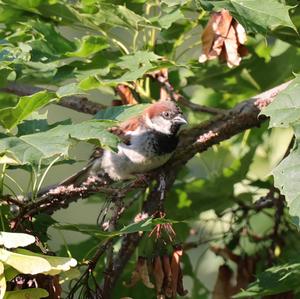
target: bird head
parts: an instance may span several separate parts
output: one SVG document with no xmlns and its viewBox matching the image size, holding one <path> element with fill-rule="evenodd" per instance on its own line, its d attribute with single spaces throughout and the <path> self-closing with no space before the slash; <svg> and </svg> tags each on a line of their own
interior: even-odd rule
<svg viewBox="0 0 300 299">
<path fill-rule="evenodd" d="M 146 109 L 144 113 L 144 119 L 147 126 L 151 129 L 167 135 L 176 135 L 182 125 L 187 124 L 187 121 L 184 116 L 180 108 L 172 101 L 161 100 L 153 104 Z"/>
</svg>

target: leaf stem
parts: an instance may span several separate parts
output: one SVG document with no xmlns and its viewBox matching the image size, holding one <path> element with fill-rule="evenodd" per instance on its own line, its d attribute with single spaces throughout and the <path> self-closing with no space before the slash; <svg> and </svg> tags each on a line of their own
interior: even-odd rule
<svg viewBox="0 0 300 299">
<path fill-rule="evenodd" d="M 43 183 L 46 176 L 51 168 L 62 156 L 62 154 L 59 155 L 54 159 L 53 160 L 48 166 L 44 172 L 40 180 L 37 188 L 36 193 L 40 190 L 42 183 Z"/>
</svg>

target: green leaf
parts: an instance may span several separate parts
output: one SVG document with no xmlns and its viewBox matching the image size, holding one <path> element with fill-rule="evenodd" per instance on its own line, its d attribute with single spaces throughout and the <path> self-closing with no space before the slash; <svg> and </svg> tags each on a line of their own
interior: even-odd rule
<svg viewBox="0 0 300 299">
<path fill-rule="evenodd" d="M 55 29 L 54 25 L 49 23 L 39 21 L 35 21 L 31 21 L 26 24 L 30 29 L 35 31 L 35 39 L 28 43 L 32 49 L 31 53 L 32 57 L 32 60 L 37 61 L 49 61 L 50 58 L 57 59 L 61 58 L 60 55 L 73 51 L 75 47 L 74 43 L 70 41 L 63 36 Z"/>
<path fill-rule="evenodd" d="M 43 0 L 3 0 L 4 3 L 11 4 L 11 5 L 26 9 L 28 9 L 35 8 L 39 6 Z"/>
<path fill-rule="evenodd" d="M 64 157 L 68 157 L 69 147 L 76 141 L 85 141 L 107 148 L 116 149 L 119 140 L 117 136 L 108 132 L 107 129 L 116 123 L 115 122 L 109 121 L 104 121 L 90 120 L 78 124 L 68 125 L 59 125 L 54 128 L 44 132 L 33 134 L 25 135 L 18 137 L 9 137 L 0 139 L 0 153 L 11 160 L 9 164 L 23 165 L 28 164 L 36 165 L 43 159 L 47 159 L 59 155 L 63 155 Z"/>
<path fill-rule="evenodd" d="M 126 234 L 131 233 L 135 233 L 141 231 L 145 232 L 152 231 L 155 225 L 159 224 L 172 223 L 178 223 L 179 221 L 172 220 L 163 218 L 156 218 L 154 219 L 150 217 L 140 221 L 136 223 L 132 223 L 126 226 L 119 230 L 110 232 L 100 230 L 100 228 L 94 225 L 80 224 L 68 224 L 64 225 L 58 224 L 53 227 L 58 229 L 63 230 L 75 231 L 94 236 L 94 237 L 102 239 L 103 238 L 109 238 Z"/>
<path fill-rule="evenodd" d="M 107 119 L 119 121 L 124 121 L 140 114 L 146 108 L 150 105 L 148 104 L 139 104 L 129 106 L 131 105 L 125 106 L 127 105 L 117 106 L 113 106 L 106 109 L 101 110 L 95 115 L 95 119 L 103 120 Z"/>
<path fill-rule="evenodd" d="M 81 41 L 78 42 L 78 45 L 76 51 L 70 52 L 67 53 L 67 56 L 74 57 L 79 57 L 83 58 L 91 56 L 96 53 L 110 46 L 107 42 L 106 38 L 105 38 L 101 36 L 84 36 Z"/>
<path fill-rule="evenodd" d="M 235 298 L 249 298 L 249 296 L 260 296 L 273 295 L 283 293 L 289 291 L 295 291 L 299 290 L 299 286 L 298 282 L 300 278 L 300 263 L 290 263 L 283 265 L 272 267 L 258 275 L 257 280 L 253 283 L 244 291 L 232 297 Z"/>
<path fill-rule="evenodd" d="M 86 93 L 77 86 L 79 85 L 75 83 L 71 83 L 66 85 L 65 85 L 59 88 L 56 92 L 57 97 L 60 98 L 68 96 L 81 94 L 81 95 Z"/>
<path fill-rule="evenodd" d="M 175 6 L 181 5 L 181 6 L 185 4 L 188 1 L 186 0 L 163 0 L 160 2 L 164 3 L 170 7 Z"/>
<path fill-rule="evenodd" d="M 131 10 L 124 6 L 107 3 L 100 3 L 99 11 L 96 15 L 96 21 L 99 25 L 101 24 L 113 26 L 117 26 L 123 28 L 127 28 L 132 30 L 138 30 L 142 27 L 150 27 L 150 22 L 145 18 L 135 13 Z"/>
<path fill-rule="evenodd" d="M 160 26 L 164 29 L 168 29 L 172 24 L 181 19 L 184 19 L 184 16 L 181 11 L 178 7 L 168 7 L 163 10 L 164 14 L 163 16 L 158 17 L 158 22 Z"/>
<path fill-rule="evenodd" d="M 289 85 L 287 88 L 278 94 L 272 103 L 262 110 L 262 113 L 270 117 L 270 127 L 293 127 L 296 137 L 296 149 L 294 150 L 283 160 L 279 164 L 272 172 L 274 176 L 274 184 L 281 192 L 285 197 L 289 208 L 289 212 L 293 219 L 293 222 L 298 226 L 300 226 L 300 185 L 293 182 L 300 180 L 300 127 L 299 123 L 300 119 L 300 103 L 299 99 L 300 85 L 300 76 L 298 75 Z"/>
<path fill-rule="evenodd" d="M 251 0 L 234 0 L 216 1 L 212 1 L 200 0 L 199 2 L 205 6 L 212 5 L 216 10 L 225 9 L 229 10 L 232 14 L 244 27 L 248 31 L 265 33 L 269 30 L 273 30 L 280 26 L 289 27 L 297 31 L 289 16 L 289 10 L 292 8 L 276 0 L 267 0 L 263 1 Z"/>
<path fill-rule="evenodd" d="M 298 144 L 298 148 L 294 151 L 286 158 L 273 170 L 274 180 L 274 185 L 279 188 L 281 193 L 285 195 L 287 203 L 289 207 L 289 212 L 293 218 L 293 222 L 299 226 L 300 226 L 300 185 L 296 183 L 300 180 L 300 148 Z"/>
<path fill-rule="evenodd" d="M 120 66 L 123 69 L 127 69 L 131 71 L 136 71 L 141 68 L 146 67 L 153 67 L 152 62 L 157 61 L 163 57 L 157 55 L 153 52 L 143 51 L 138 51 L 133 54 L 126 55 L 121 57 L 120 58 L 121 61 L 116 65 Z"/>
<path fill-rule="evenodd" d="M 21 273 L 26 274 L 30 274 L 34 275 L 35 274 L 47 272 L 51 270 L 51 266 L 49 262 L 43 258 L 41 257 L 24 255 L 8 251 L 4 249 L 0 249 L 0 260 L 5 264 L 10 266 L 14 268 Z"/>
<path fill-rule="evenodd" d="M 38 109 L 39 109 L 53 101 L 57 99 L 55 93 L 51 93 L 46 91 L 42 91 L 29 96 L 20 97 L 19 101 L 16 106 L 10 107 L 3 107 L 2 103 L 0 103 L 0 123 L 4 128 L 9 129 L 13 128 L 19 123 L 26 118 L 33 112 Z"/>
<path fill-rule="evenodd" d="M 21 247 L 25 247 L 35 242 L 35 237 L 31 235 L 23 233 L 16 233 L 4 232 L 0 232 L 0 245 L 2 245 L 7 248 L 14 248 Z"/>
<path fill-rule="evenodd" d="M 42 132 L 47 131 L 59 125 L 69 125 L 71 124 L 71 120 L 69 119 L 59 122 L 54 123 L 50 125 L 48 123 L 47 119 L 48 113 L 46 112 L 42 114 L 40 114 L 37 112 L 33 112 L 30 117 L 25 120 L 19 124 L 18 123 L 17 129 L 18 127 L 18 132 L 17 136 L 27 135 Z"/>
<path fill-rule="evenodd" d="M 11 281 L 13 279 L 18 275 L 21 273 L 12 267 L 7 265 L 6 266 L 4 270 L 5 276 L 5 277 L 7 281 Z"/>
<path fill-rule="evenodd" d="M 22 249 L 17 249 L 15 252 L 21 255 L 32 257 L 39 257 L 44 259 L 45 260 L 50 264 L 51 268 L 49 271 L 44 271 L 42 272 L 46 275 L 56 275 L 62 272 L 70 270 L 71 268 L 76 266 L 77 265 L 77 261 L 73 258 L 65 257 L 52 256 L 48 256 L 40 254 L 35 253 L 28 250 Z"/>
<path fill-rule="evenodd" d="M 37 299 L 44 298 L 49 296 L 49 294 L 46 290 L 39 288 L 30 288 L 32 289 L 27 289 L 15 291 L 9 291 L 5 293 L 4 299 L 22 299 L 26 298 L 31 299 Z"/>
<path fill-rule="evenodd" d="M 289 86 L 278 94 L 273 101 L 273 102 L 263 109 L 261 113 L 265 115 L 270 117 L 270 122 L 269 127 L 289 127 L 295 123 L 300 121 L 300 102 L 299 98 L 300 88 L 300 76 L 298 75 L 289 85 Z"/>
</svg>

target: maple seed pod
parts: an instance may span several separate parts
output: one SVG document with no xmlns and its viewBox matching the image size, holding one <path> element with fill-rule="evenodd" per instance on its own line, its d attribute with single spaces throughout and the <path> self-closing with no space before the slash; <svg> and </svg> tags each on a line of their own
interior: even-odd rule
<svg viewBox="0 0 300 299">
<path fill-rule="evenodd" d="M 164 274 L 162 262 L 160 256 L 156 256 L 154 260 L 153 267 L 153 274 L 155 281 L 155 285 L 158 296 L 159 295 L 163 292 L 162 291 L 164 280 L 165 275 Z"/>
<path fill-rule="evenodd" d="M 164 255 L 162 259 L 163 261 L 163 267 L 165 276 L 164 285 L 164 292 L 167 298 L 172 298 L 173 294 L 172 289 L 172 273 L 171 269 L 170 260 L 168 255 Z"/>
<path fill-rule="evenodd" d="M 174 248 L 174 250 L 171 259 L 171 263 L 172 281 L 172 292 L 173 296 L 175 296 L 177 291 L 178 278 L 179 274 L 180 264 L 180 257 L 182 256 L 183 252 L 181 247 L 177 247 L 179 248 Z"/>
<path fill-rule="evenodd" d="M 187 295 L 188 291 L 184 289 L 183 282 L 183 274 L 181 268 L 182 267 L 179 267 L 178 278 L 177 287 L 177 291 L 178 295 L 183 296 Z"/>
<path fill-rule="evenodd" d="M 129 104 L 133 105 L 138 103 L 135 98 L 132 91 L 129 86 L 122 84 L 118 84 L 116 88 L 116 91 L 119 95 L 121 99 L 121 101 L 123 105 L 127 105 Z"/>
</svg>

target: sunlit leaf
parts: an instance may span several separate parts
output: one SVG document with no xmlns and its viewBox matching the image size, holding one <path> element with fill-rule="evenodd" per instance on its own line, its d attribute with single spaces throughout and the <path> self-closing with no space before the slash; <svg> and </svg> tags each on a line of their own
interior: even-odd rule
<svg viewBox="0 0 300 299">
<path fill-rule="evenodd" d="M 44 274 L 49 275 L 56 275 L 60 273 L 61 272 L 70 270 L 71 268 L 76 266 L 77 265 L 77 261 L 75 259 L 66 257 L 51 256 L 38 254 L 24 249 L 18 249 L 14 252 L 20 253 L 18 254 L 30 257 L 37 257 L 45 259 L 50 265 L 51 266 L 51 270 L 47 271 L 43 271 Z"/>
<path fill-rule="evenodd" d="M 23 233 L 14 233 L 4 232 L 0 232 L 0 245 L 2 245 L 7 248 L 14 248 L 21 247 L 25 247 L 35 242 L 35 237 L 31 235 Z"/>
<path fill-rule="evenodd" d="M 46 272 L 51 270 L 51 266 L 49 262 L 43 258 L 41 257 L 33 256 L 29 256 L 12 252 L 8 251 L 4 249 L 0 249 L 0 259 L 3 263 L 8 265 L 14 268 L 20 272 L 20 273 L 29 274 L 36 274 Z"/>
</svg>

